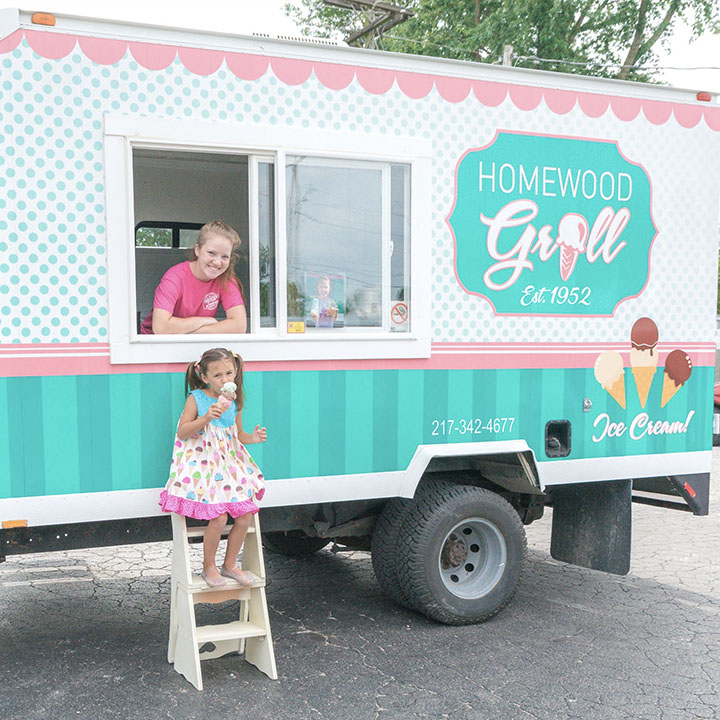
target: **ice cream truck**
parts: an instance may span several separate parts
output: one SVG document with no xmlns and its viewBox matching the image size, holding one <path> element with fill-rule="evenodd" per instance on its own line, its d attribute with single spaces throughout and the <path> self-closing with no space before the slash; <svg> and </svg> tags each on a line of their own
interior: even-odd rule
<svg viewBox="0 0 720 720">
<path fill-rule="evenodd" d="M 229 347 L 245 361 L 245 424 L 267 426 L 269 440 L 252 452 L 268 481 L 261 517 L 267 548 L 291 556 L 310 554 L 329 544 L 370 549 L 377 581 L 395 600 L 440 621 L 460 624 L 486 620 L 512 600 L 526 556 L 525 525 L 552 514 L 551 555 L 560 561 L 620 574 L 629 572 L 632 500 L 707 514 L 712 435 L 720 133 L 720 108 L 703 92 L 356 49 L 324 41 L 208 33 L 2 9 L 0 16 L 2 129 L 0 133 L 0 399 L 0 554 L 167 539 L 170 525 L 157 503 L 167 479 L 174 428 L 184 403 L 184 368 L 210 347 Z M 248 331 L 240 335 L 140 333 L 162 274 L 193 251 L 200 225 L 215 218 L 233 226 L 244 239 L 236 267 L 244 292 Z"/>
</svg>

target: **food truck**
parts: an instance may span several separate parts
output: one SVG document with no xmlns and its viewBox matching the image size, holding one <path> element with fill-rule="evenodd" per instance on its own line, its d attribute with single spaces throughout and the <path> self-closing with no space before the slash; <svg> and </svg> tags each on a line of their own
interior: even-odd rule
<svg viewBox="0 0 720 720">
<path fill-rule="evenodd" d="M 245 360 L 245 426 L 267 426 L 268 441 L 252 450 L 268 481 L 261 517 L 267 548 L 292 556 L 313 553 L 329 543 L 370 549 L 378 582 L 394 599 L 439 621 L 460 624 L 486 620 L 512 600 L 526 555 L 525 525 L 552 514 L 551 556 L 566 562 L 619 574 L 629 572 L 632 500 L 707 513 L 712 434 L 719 181 L 720 109 L 704 92 L 350 48 L 325 41 L 208 33 L 6 9 L 0 12 L 2 128 L 0 135 L 0 399 L 0 555 L 168 538 L 169 525 L 157 502 L 167 480 L 174 427 L 184 404 L 184 368 L 210 347 L 228 347 Z M 248 331 L 241 335 L 149 335 L 139 332 L 163 272 L 191 254 L 201 224 L 217 218 L 237 229 L 243 241 L 236 266 L 247 308 Z"/>
</svg>

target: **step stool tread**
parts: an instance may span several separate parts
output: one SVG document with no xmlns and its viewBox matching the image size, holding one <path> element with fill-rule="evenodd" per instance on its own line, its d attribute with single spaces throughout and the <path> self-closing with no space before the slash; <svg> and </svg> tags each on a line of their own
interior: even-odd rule
<svg viewBox="0 0 720 720">
<path fill-rule="evenodd" d="M 242 588 L 248 589 L 265 587 L 266 583 L 265 579 L 260 577 L 253 573 L 251 573 L 255 579 L 251 586 L 242 585 L 238 582 L 230 578 L 225 578 L 225 584 L 217 587 L 210 587 L 207 583 L 199 574 L 193 574 L 191 583 L 188 587 L 183 583 L 179 584 L 186 590 L 193 593 L 199 592 L 218 591 Z"/>
<path fill-rule="evenodd" d="M 199 626 L 196 629 L 196 637 L 199 644 L 215 641 L 245 638 L 266 636 L 267 632 L 265 628 L 247 621 L 234 621 L 227 624 Z"/>
</svg>

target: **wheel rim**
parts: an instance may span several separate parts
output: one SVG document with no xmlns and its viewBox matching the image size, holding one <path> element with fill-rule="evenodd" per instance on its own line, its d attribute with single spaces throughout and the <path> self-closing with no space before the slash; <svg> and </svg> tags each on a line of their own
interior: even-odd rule
<svg viewBox="0 0 720 720">
<path fill-rule="evenodd" d="M 480 598 L 490 592 L 499 582 L 504 572 L 507 560 L 507 547 L 503 536 L 496 526 L 484 518 L 475 517 L 464 520 L 453 527 L 444 539 L 438 561 L 438 567 L 442 581 L 446 589 L 455 596 L 466 599 Z"/>
</svg>

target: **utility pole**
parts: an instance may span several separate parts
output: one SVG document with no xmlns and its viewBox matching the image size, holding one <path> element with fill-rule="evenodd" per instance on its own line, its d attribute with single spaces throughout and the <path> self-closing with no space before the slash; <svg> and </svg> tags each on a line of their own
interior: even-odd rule
<svg viewBox="0 0 720 720">
<path fill-rule="evenodd" d="M 361 14 L 365 22 L 365 26 L 359 30 L 352 32 L 344 38 L 349 45 L 371 49 L 377 49 L 383 34 L 393 27 L 403 22 L 416 14 L 412 10 L 390 3 L 377 0 L 322 0 L 327 5 L 352 10 Z"/>
</svg>

